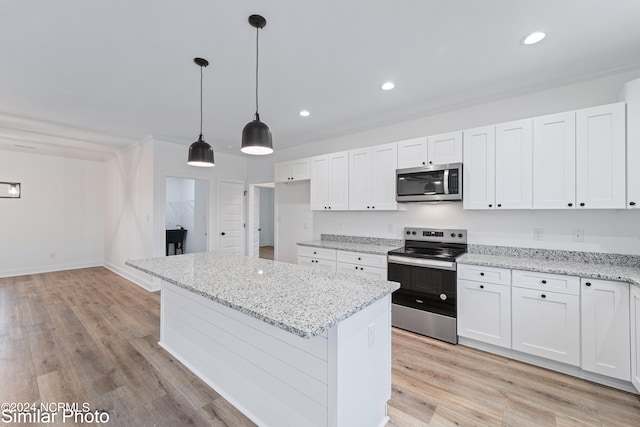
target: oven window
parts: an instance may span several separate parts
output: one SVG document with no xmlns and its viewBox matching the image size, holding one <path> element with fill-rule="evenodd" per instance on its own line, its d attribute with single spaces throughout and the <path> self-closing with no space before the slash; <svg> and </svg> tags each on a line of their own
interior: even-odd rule
<svg viewBox="0 0 640 427">
<path fill-rule="evenodd" d="M 398 196 L 429 195 L 433 195 L 444 194 L 444 170 L 438 171 L 430 171 L 407 174 L 399 175 L 398 178 L 397 188 Z"/>
</svg>

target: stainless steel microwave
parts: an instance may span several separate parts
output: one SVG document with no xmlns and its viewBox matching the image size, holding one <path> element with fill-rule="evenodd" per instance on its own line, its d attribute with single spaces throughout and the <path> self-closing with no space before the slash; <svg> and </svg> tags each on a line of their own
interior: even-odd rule
<svg viewBox="0 0 640 427">
<path fill-rule="evenodd" d="M 426 167 L 399 169 L 396 172 L 396 201 L 401 202 L 451 201 L 457 201 L 462 200 L 462 163 L 438 165 Z"/>
</svg>

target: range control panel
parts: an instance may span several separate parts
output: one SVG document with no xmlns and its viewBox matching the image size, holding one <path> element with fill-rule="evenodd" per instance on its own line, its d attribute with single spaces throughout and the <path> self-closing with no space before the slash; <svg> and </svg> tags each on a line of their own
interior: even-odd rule
<svg viewBox="0 0 640 427">
<path fill-rule="evenodd" d="M 467 230 L 461 229 L 437 229 L 415 228 L 405 228 L 404 234 L 405 240 L 429 241 L 432 242 L 455 243 L 467 243 Z"/>
</svg>

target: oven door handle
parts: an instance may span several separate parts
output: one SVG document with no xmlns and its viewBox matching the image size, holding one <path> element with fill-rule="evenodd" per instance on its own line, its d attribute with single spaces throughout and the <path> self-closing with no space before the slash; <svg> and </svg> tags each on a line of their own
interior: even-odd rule
<svg viewBox="0 0 640 427">
<path fill-rule="evenodd" d="M 454 262 L 434 260 L 416 258 L 412 258 L 393 255 L 388 255 L 388 262 L 390 263 L 421 267 L 425 267 L 445 270 L 456 271 L 456 263 Z"/>
</svg>

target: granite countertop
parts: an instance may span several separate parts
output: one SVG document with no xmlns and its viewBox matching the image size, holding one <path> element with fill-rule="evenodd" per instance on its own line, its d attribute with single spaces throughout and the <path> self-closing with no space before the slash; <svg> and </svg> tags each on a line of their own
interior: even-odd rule
<svg viewBox="0 0 640 427">
<path fill-rule="evenodd" d="M 306 338 L 314 337 L 399 288 L 397 283 L 360 277 L 344 273 L 327 273 L 315 268 L 219 252 L 210 252 L 130 261 L 125 264 L 147 273 L 296 335 Z"/>
<path fill-rule="evenodd" d="M 640 267 L 618 265 L 607 263 L 581 262 L 577 260 L 564 259 L 548 259 L 535 257 L 511 256 L 504 254 L 493 254 L 467 253 L 456 259 L 459 264 L 468 264 L 549 273 L 577 276 L 588 278 L 628 282 L 640 287 Z M 607 253 L 602 255 L 606 257 Z"/>
<path fill-rule="evenodd" d="M 366 237 L 322 234 L 320 240 L 296 243 L 299 245 L 304 246 L 331 249 L 353 252 L 357 252 L 370 254 L 385 255 L 391 250 L 405 246 L 402 240 Z"/>
</svg>

